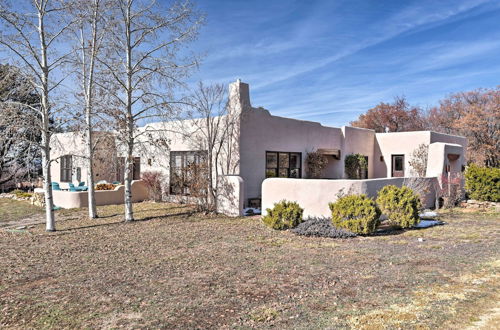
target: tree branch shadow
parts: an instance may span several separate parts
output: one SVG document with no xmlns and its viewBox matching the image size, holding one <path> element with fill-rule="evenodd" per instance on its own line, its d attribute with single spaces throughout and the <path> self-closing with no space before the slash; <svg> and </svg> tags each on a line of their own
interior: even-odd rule
<svg viewBox="0 0 500 330">
<path fill-rule="evenodd" d="M 112 227 L 117 225 L 130 224 L 141 222 L 145 222 L 157 219 L 168 218 L 180 216 L 190 216 L 194 214 L 194 212 L 190 211 L 189 212 L 185 212 L 170 214 L 150 216 L 134 220 L 134 221 L 127 222 L 122 219 L 120 219 L 114 222 L 103 223 L 99 223 L 83 226 L 76 227 L 57 230 L 56 232 L 63 234 L 67 234 L 73 231 L 78 231 L 78 230 L 94 228 L 103 227 Z M 105 217 L 101 217 L 95 220 L 97 220 Z M 112 216 L 106 216 L 109 217 L 114 217 Z M 119 214 L 113 215 L 115 216 Z"/>
</svg>

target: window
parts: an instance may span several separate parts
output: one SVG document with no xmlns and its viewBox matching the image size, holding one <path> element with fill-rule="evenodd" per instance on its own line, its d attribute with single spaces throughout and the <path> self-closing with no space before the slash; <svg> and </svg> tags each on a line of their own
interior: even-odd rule
<svg viewBox="0 0 500 330">
<path fill-rule="evenodd" d="M 368 179 L 368 173 L 369 161 L 368 156 L 364 156 L 366 163 L 366 167 L 363 167 L 361 173 L 361 178 L 364 179 Z"/>
<path fill-rule="evenodd" d="M 118 157 L 117 159 L 116 176 L 116 181 L 122 182 L 124 179 L 124 173 L 126 158 L 124 157 Z M 140 178 L 141 168 L 140 164 L 141 158 L 139 157 L 134 157 L 133 160 L 133 165 L 131 173 L 132 175 L 132 180 L 139 180 Z"/>
<path fill-rule="evenodd" d="M 404 177 L 404 155 L 392 155 L 392 177 Z"/>
<path fill-rule="evenodd" d="M 134 157 L 133 164 L 133 168 L 132 172 L 133 176 L 133 180 L 140 180 L 141 166 L 141 158 L 139 157 Z"/>
<path fill-rule="evenodd" d="M 72 180 L 72 156 L 70 155 L 65 155 L 60 158 L 60 181 L 63 182 L 71 182 Z"/>
<path fill-rule="evenodd" d="M 207 151 L 172 151 L 170 154 L 170 194 L 177 195 L 196 195 L 200 193 L 200 191 L 192 191 L 193 189 L 198 190 L 205 190 L 206 188 L 203 183 L 206 172 L 206 165 Z"/>
<path fill-rule="evenodd" d="M 117 158 L 116 171 L 116 181 L 121 182 L 123 182 L 124 178 L 124 177 L 125 157 L 119 157 Z"/>
<path fill-rule="evenodd" d="M 302 177 L 301 176 L 301 153 L 283 152 L 271 152 L 267 151 L 266 154 L 266 178 L 273 177 L 298 178 Z"/>
<path fill-rule="evenodd" d="M 81 167 L 77 167 L 76 170 L 76 179 L 80 184 L 81 180 Z"/>
</svg>

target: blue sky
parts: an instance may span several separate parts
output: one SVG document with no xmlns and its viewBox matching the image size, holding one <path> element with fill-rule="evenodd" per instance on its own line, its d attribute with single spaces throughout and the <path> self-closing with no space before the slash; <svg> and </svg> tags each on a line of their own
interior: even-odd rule
<svg viewBox="0 0 500 330">
<path fill-rule="evenodd" d="M 500 85 L 500 0 L 419 0 L 415 1 L 357 0 L 288 1 L 282 0 L 199 0 L 197 6 L 207 14 L 207 23 L 194 46 L 195 50 L 206 54 L 199 71 L 193 76 L 193 80 L 228 83 L 238 78 L 250 84 L 252 105 L 264 107 L 276 115 L 321 122 L 326 125 L 340 126 L 346 124 L 381 101 L 390 102 L 397 96 L 405 95 L 411 103 L 425 108 L 437 104 L 438 100 L 453 92 Z"/>
</svg>

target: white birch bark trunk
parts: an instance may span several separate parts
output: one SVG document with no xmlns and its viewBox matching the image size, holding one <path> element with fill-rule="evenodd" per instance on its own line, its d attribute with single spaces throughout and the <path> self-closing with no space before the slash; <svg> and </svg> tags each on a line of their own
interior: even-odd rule
<svg viewBox="0 0 500 330">
<path fill-rule="evenodd" d="M 131 186 L 133 175 L 132 171 L 133 167 L 133 144 L 128 145 L 127 155 L 125 163 L 124 179 L 125 187 L 124 197 L 125 207 L 125 221 L 133 221 L 134 219 L 133 211 L 132 196 L 132 188 Z"/>
<path fill-rule="evenodd" d="M 94 75 L 95 61 L 97 54 L 97 23 L 99 7 L 99 1 L 94 0 L 92 27 L 91 51 L 88 76 L 87 78 L 85 47 L 82 46 L 83 72 L 83 86 L 85 93 L 86 110 L 85 108 L 87 135 L 86 144 L 88 161 L 87 164 L 87 178 L 88 194 L 89 218 L 94 219 L 98 217 L 97 212 L 95 197 L 93 166 L 93 159 L 94 154 L 92 121 L 93 101 Z M 84 46 L 85 40 L 82 32 L 82 45 Z"/>
<path fill-rule="evenodd" d="M 125 221 L 134 221 L 133 211 L 131 182 L 133 177 L 131 172 L 133 169 L 133 158 L 134 136 L 134 120 L 132 112 L 132 89 L 133 91 L 132 80 L 133 73 L 132 66 L 132 62 L 131 19 L 131 1 L 128 4 L 126 15 L 126 60 L 127 76 L 126 91 L 127 95 L 126 106 L 127 136 L 127 155 L 125 163 L 124 179 L 125 187 L 124 197 L 125 209 Z"/>
<path fill-rule="evenodd" d="M 46 231 L 55 231 L 55 219 L 53 209 L 54 204 L 53 199 L 51 180 L 51 168 L 50 145 L 50 137 L 51 137 L 49 124 L 50 118 L 49 119 L 50 107 L 48 96 L 49 88 L 48 84 L 49 78 L 49 68 L 47 60 L 47 45 L 45 37 L 44 20 L 43 13 L 40 9 L 38 12 L 38 30 L 40 42 L 41 60 L 40 66 L 41 68 L 41 81 L 42 85 L 41 92 L 42 128 L 42 158 L 44 183 L 46 215 Z"/>
<path fill-rule="evenodd" d="M 88 160 L 87 177 L 88 194 L 88 198 L 89 218 L 94 219 L 98 217 L 97 212 L 95 197 L 94 181 L 93 164 L 93 154 L 94 156 L 93 147 L 92 130 L 89 123 L 90 119 L 89 113 L 87 113 L 87 139 L 86 143 Z"/>
<path fill-rule="evenodd" d="M 42 159 L 44 183 L 46 216 L 46 231 L 55 231 L 55 220 L 53 208 L 54 207 L 52 190 L 51 179 L 51 171 L 50 148 L 49 149 L 50 141 L 50 136 L 46 130 L 42 133 Z"/>
</svg>

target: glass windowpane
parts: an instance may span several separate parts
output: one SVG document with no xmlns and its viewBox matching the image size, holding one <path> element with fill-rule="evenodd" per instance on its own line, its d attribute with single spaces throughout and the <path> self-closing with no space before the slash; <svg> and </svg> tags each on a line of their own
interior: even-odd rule
<svg viewBox="0 0 500 330">
<path fill-rule="evenodd" d="M 175 167 L 181 168 L 182 166 L 182 155 L 175 155 L 174 157 L 174 161 Z"/>
<path fill-rule="evenodd" d="M 267 153 L 266 156 L 266 167 L 269 168 L 277 168 L 277 153 Z"/>
<path fill-rule="evenodd" d="M 291 153 L 290 156 L 290 167 L 293 168 L 300 168 L 300 154 L 296 153 Z"/>
<path fill-rule="evenodd" d="M 276 171 L 276 169 L 272 168 L 274 169 L 266 169 L 266 176 L 267 178 L 271 177 L 275 177 L 277 176 Z"/>
<path fill-rule="evenodd" d="M 282 168 L 288 168 L 289 166 L 289 154 L 287 153 L 279 153 L 279 167 Z"/>
<path fill-rule="evenodd" d="M 402 171 L 403 169 L 403 161 L 402 157 L 395 157 L 395 170 L 398 171 Z"/>
</svg>

